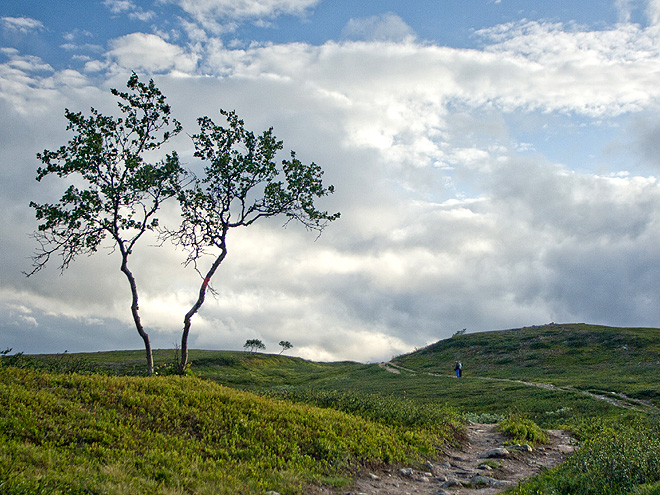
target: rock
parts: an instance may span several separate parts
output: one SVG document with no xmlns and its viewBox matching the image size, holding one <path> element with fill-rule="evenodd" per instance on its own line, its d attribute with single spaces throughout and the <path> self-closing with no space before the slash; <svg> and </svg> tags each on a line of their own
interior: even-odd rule
<svg viewBox="0 0 660 495">
<path fill-rule="evenodd" d="M 444 469 L 451 469 L 452 466 L 451 465 L 449 462 L 444 462 L 441 467 Z"/>
<path fill-rule="evenodd" d="M 440 487 L 443 488 L 447 488 L 456 487 L 461 488 L 464 486 L 463 485 L 458 479 L 454 478 L 448 478 L 448 480 Z"/>
<path fill-rule="evenodd" d="M 266 495 L 281 495 L 278 492 L 274 491 L 270 491 L 266 492 Z"/>
<path fill-rule="evenodd" d="M 379 476 L 376 475 L 372 473 L 368 473 L 370 474 L 368 475 L 371 480 L 376 481 L 380 479 Z"/>
<path fill-rule="evenodd" d="M 488 471 L 492 470 L 492 467 L 486 464 L 481 464 L 476 468 L 480 470 L 484 470 Z"/>
<path fill-rule="evenodd" d="M 416 481 L 422 483 L 427 483 L 431 480 L 428 479 L 430 478 L 426 476 L 420 476 L 416 478 Z"/>
<path fill-rule="evenodd" d="M 473 484 L 477 485 L 485 485 L 492 486 L 493 484 L 494 479 L 489 477 L 478 475 L 479 476 L 474 476 L 471 480 Z"/>
<path fill-rule="evenodd" d="M 509 456 L 510 454 L 509 452 L 506 448 L 500 447 L 492 449 L 491 449 L 483 453 L 480 457 L 481 458 L 504 458 Z"/>
<path fill-rule="evenodd" d="M 533 452 L 533 448 L 530 445 L 526 444 L 521 445 L 518 444 L 510 446 L 510 449 L 519 451 L 523 452 L 527 452 L 529 453 Z"/>
<path fill-rule="evenodd" d="M 406 477 L 412 477 L 412 476 L 414 472 L 412 468 L 401 468 L 403 469 L 399 469 L 399 474 Z"/>
<path fill-rule="evenodd" d="M 576 448 L 574 445 L 570 445 L 560 444 L 557 448 L 560 453 L 565 454 L 571 454 L 575 452 Z"/>
<path fill-rule="evenodd" d="M 441 475 L 435 478 L 436 481 L 442 483 L 442 482 L 446 482 L 448 480 L 447 476 Z"/>
<path fill-rule="evenodd" d="M 443 489 L 441 489 L 436 492 L 435 491 L 435 495 L 450 495 L 450 492 L 447 491 Z"/>
<path fill-rule="evenodd" d="M 478 475 L 472 478 L 472 483 L 477 486 L 484 485 L 495 487 L 503 486 L 508 484 L 507 482 L 495 479 L 490 477 Z"/>
<path fill-rule="evenodd" d="M 430 461 L 426 461 L 423 465 L 427 470 L 432 472 L 434 470 L 434 466 Z"/>
</svg>

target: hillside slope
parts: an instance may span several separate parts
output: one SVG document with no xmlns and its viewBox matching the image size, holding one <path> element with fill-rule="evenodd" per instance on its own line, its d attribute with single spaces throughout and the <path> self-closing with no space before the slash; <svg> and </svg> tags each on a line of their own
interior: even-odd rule
<svg viewBox="0 0 660 495">
<path fill-rule="evenodd" d="M 580 389 L 601 392 L 617 392 L 639 399 L 651 401 L 660 407 L 660 329 L 648 328 L 619 328 L 582 324 L 551 324 L 518 329 L 458 335 L 438 342 L 409 354 L 392 359 L 393 364 L 412 370 L 448 375 L 452 373 L 455 361 L 460 360 L 463 364 L 465 377 L 489 377 L 532 381 L 564 386 L 569 385 Z"/>
<path fill-rule="evenodd" d="M 282 493 L 307 493 L 310 485 L 318 482 L 337 484 L 363 466 L 402 462 L 420 462 L 437 454 L 435 449 L 457 433 L 461 420 L 449 411 L 439 414 L 437 424 L 420 424 L 410 427 L 368 419 L 363 416 L 260 397 L 193 377 L 116 377 L 103 375 L 57 374 L 3 366 L 0 370 L 0 493 L 7 495 L 42 493 L 82 494 L 87 493 L 123 494 L 130 493 L 159 494 L 249 494 L 276 490 Z"/>
</svg>

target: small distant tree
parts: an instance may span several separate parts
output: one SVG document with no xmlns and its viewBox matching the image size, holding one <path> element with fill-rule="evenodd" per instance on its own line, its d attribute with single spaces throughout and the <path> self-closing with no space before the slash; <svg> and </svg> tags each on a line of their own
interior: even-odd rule
<svg viewBox="0 0 660 495">
<path fill-rule="evenodd" d="M 288 341 L 280 341 L 278 345 L 282 347 L 282 350 L 280 351 L 280 355 L 281 354 L 285 351 L 289 350 L 295 346 Z"/>
<path fill-rule="evenodd" d="M 59 202 L 52 204 L 30 203 L 41 223 L 34 235 L 40 246 L 33 258 L 33 270 L 25 275 L 31 276 L 43 268 L 52 256 L 59 255 L 62 273 L 78 255 L 95 253 L 106 238 L 121 257 L 120 269 L 126 276 L 132 295 L 131 312 L 137 330 L 145 345 L 148 373 L 153 375 L 153 360 L 149 337 L 140 320 L 136 279 L 128 266 L 129 257 L 144 234 L 158 227 L 157 213 L 163 202 L 177 194 L 184 171 L 180 166 L 177 154 L 173 153 L 158 163 L 149 163 L 144 160 L 145 153 L 152 153 L 181 131 L 181 124 L 170 116 L 170 107 L 152 80 L 143 84 L 134 73 L 127 82 L 128 92 L 111 91 L 119 100 L 118 105 L 124 117 L 116 118 L 103 115 L 93 108 L 89 117 L 66 110 L 67 130 L 74 131 L 74 137 L 65 145 L 54 151 L 45 150 L 37 156 L 45 166 L 38 168 L 36 179 L 40 181 L 52 173 L 62 178 L 74 177 L 74 182 L 65 191 Z"/>
<path fill-rule="evenodd" d="M 322 181 L 323 170 L 314 163 L 305 166 L 291 151 L 290 158 L 281 162 L 281 169 L 275 162 L 276 155 L 283 147 L 283 142 L 276 140 L 272 127 L 258 136 L 245 129 L 244 122 L 235 113 L 219 110 L 228 123 L 226 127 L 217 125 L 208 117 L 199 118 L 200 133 L 192 136 L 196 148 L 195 155 L 206 163 L 203 177 L 195 179 L 191 186 L 182 191 L 179 196 L 183 218 L 180 230 L 168 233 L 169 237 L 188 252 L 185 265 L 192 264 L 202 280 L 196 301 L 185 316 L 181 344 L 180 370 L 185 370 L 188 357 L 188 338 L 192 318 L 202 306 L 212 278 L 227 255 L 227 235 L 232 228 L 246 227 L 263 218 L 283 215 L 287 222 L 295 220 L 320 234 L 327 224 L 339 217 L 339 213 L 330 214 L 315 207 L 315 199 L 331 194 L 334 190 L 333 186 L 324 187 Z M 212 261 L 203 271 L 199 266 L 200 258 L 210 253 Z"/>
<path fill-rule="evenodd" d="M 248 339 L 244 345 L 244 349 L 251 351 L 249 352 L 254 352 L 257 350 L 264 350 L 266 347 L 261 340 L 257 339 Z"/>
<path fill-rule="evenodd" d="M 465 334 L 467 330 L 464 327 L 464 329 L 456 331 L 452 336 L 452 338 L 455 337 L 457 337 Z"/>
</svg>

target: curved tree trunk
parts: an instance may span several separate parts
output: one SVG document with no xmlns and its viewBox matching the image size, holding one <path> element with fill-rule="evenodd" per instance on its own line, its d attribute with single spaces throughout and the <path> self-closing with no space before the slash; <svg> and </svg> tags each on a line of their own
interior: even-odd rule
<svg viewBox="0 0 660 495">
<path fill-rule="evenodd" d="M 227 253 L 226 245 L 223 239 L 221 246 L 221 252 L 214 262 L 209 271 L 208 271 L 199 291 L 198 297 L 195 303 L 185 316 L 181 344 L 181 356 L 179 366 L 179 375 L 184 373 L 188 363 L 188 337 L 191 325 L 191 320 L 203 304 L 205 299 L 205 295 L 210 281 L 217 269 L 224 259 Z"/>
<path fill-rule="evenodd" d="M 132 298 L 131 311 L 136 328 L 141 338 L 143 339 L 145 347 L 147 364 L 147 372 L 149 376 L 153 375 L 154 370 L 153 357 L 149 336 L 145 331 L 141 323 L 139 314 L 138 295 L 136 282 L 132 272 L 128 269 L 127 262 L 128 254 L 120 243 L 120 249 L 122 253 L 122 260 L 121 271 L 127 276 L 131 290 Z"/>
</svg>

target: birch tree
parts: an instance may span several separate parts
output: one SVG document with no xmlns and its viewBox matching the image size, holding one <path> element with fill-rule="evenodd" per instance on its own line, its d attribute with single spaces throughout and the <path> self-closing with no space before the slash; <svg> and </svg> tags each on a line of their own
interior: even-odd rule
<svg viewBox="0 0 660 495">
<path fill-rule="evenodd" d="M 33 258 L 33 269 L 25 275 L 31 276 L 38 272 L 54 257 L 59 257 L 59 268 L 62 273 L 78 256 L 95 254 L 106 239 L 120 255 L 120 270 L 126 277 L 131 293 L 131 314 L 138 333 L 144 342 L 148 374 L 153 374 L 153 362 L 150 339 L 140 319 L 138 289 L 135 277 L 129 268 L 129 257 L 144 234 L 157 228 L 159 223 L 157 215 L 163 202 L 177 195 L 184 172 L 175 151 L 156 163 L 145 162 L 144 155 L 153 153 L 182 130 L 180 123 L 170 116 L 171 110 L 162 93 L 151 80 L 147 83 L 140 82 L 135 72 L 127 82 L 127 93 L 112 89 L 123 116 L 118 118 L 103 115 L 92 107 L 90 116 L 65 110 L 69 130 L 75 134 L 70 141 L 55 151 L 46 150 L 36 156 L 44 165 L 38 168 L 36 180 L 40 181 L 50 175 L 72 181 L 58 202 L 41 204 L 34 201 L 30 203 L 41 223 L 33 236 L 40 245 Z"/>
<path fill-rule="evenodd" d="M 169 233 L 170 237 L 187 251 L 186 265 L 193 265 L 202 280 L 194 303 L 184 317 L 181 345 L 180 373 L 185 371 L 188 358 L 188 339 L 193 317 L 203 305 L 212 279 L 228 254 L 227 237 L 232 228 L 248 227 L 263 218 L 282 216 L 286 222 L 295 221 L 320 234 L 329 222 L 339 218 L 339 213 L 330 213 L 316 209 L 315 200 L 333 193 L 335 187 L 322 185 L 322 168 L 314 163 L 304 165 L 292 150 L 288 159 L 282 160 L 278 167 L 275 156 L 283 149 L 283 142 L 276 139 L 271 128 L 258 135 L 246 129 L 244 123 L 235 112 L 220 111 L 227 125 L 216 125 L 208 116 L 198 119 L 200 132 L 192 136 L 195 146 L 195 155 L 205 163 L 203 177 L 193 179 L 191 186 L 182 191 L 179 196 L 182 213 L 182 224 L 178 231 Z M 209 259 L 204 265 L 202 259 Z"/>
</svg>

